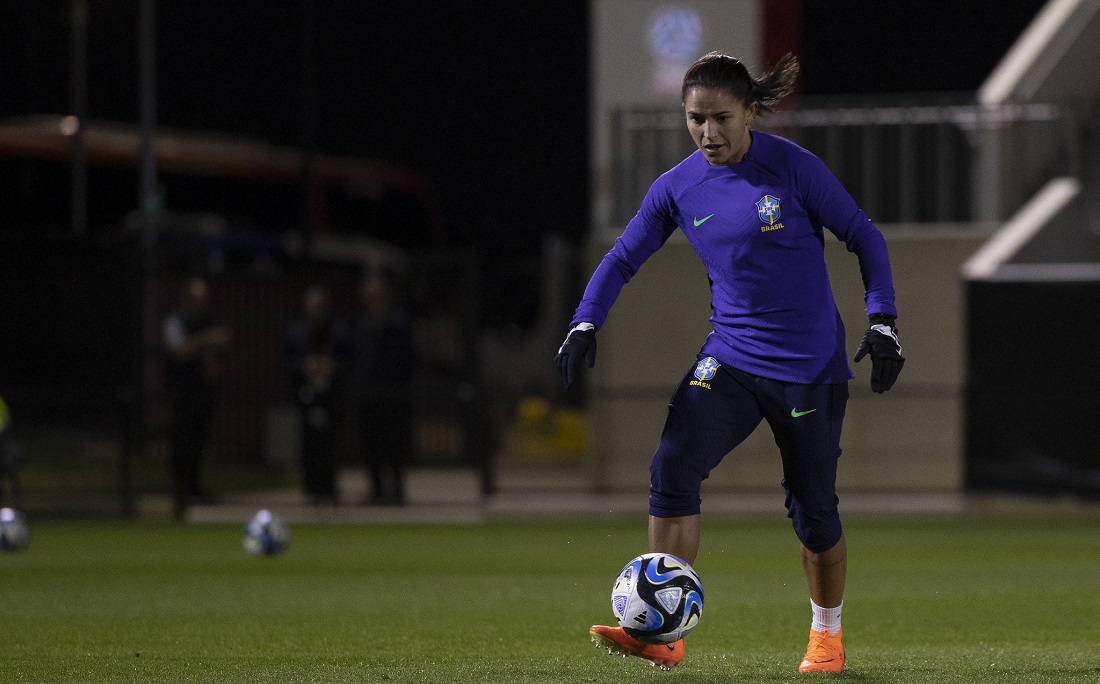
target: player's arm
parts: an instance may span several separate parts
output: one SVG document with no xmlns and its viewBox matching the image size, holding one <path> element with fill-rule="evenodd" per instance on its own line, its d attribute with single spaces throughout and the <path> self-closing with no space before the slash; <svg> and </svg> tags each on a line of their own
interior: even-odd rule
<svg viewBox="0 0 1100 684">
<path fill-rule="evenodd" d="M 595 337 L 596 328 L 592 323 L 582 322 L 571 328 L 559 349 L 555 360 L 564 388 L 569 389 L 575 381 L 580 359 L 584 359 L 588 368 L 594 367 L 597 344 Z"/>
<path fill-rule="evenodd" d="M 869 326 L 860 342 L 853 360 L 858 363 L 869 354 L 872 360 L 871 386 L 874 393 L 882 393 L 890 389 L 897 380 L 905 361 L 895 325 L 895 318 L 884 314 L 874 314 L 869 317 Z"/>
<path fill-rule="evenodd" d="M 804 203 L 811 215 L 846 244 L 849 251 L 857 256 L 865 291 L 865 302 L 869 323 L 853 359 L 857 363 L 870 354 L 872 361 L 871 386 L 874 393 L 883 393 L 894 385 L 905 362 L 896 327 L 897 310 L 894 301 L 894 290 L 887 246 L 881 233 L 822 162 L 814 156 L 802 175 Z"/>
</svg>

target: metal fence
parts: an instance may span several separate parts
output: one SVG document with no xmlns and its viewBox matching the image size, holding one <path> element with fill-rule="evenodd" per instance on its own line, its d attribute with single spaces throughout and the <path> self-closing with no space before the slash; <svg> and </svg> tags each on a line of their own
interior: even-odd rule
<svg viewBox="0 0 1100 684">
<path fill-rule="evenodd" d="M 799 108 L 758 117 L 758 128 L 790 139 L 821 157 L 873 220 L 882 223 L 920 223 L 998 220 L 1014 210 L 1049 177 L 1078 170 L 1076 118 L 1071 110 L 1048 103 L 987 107 L 947 96 L 878 105 L 869 102 L 801 100 Z M 685 129 L 683 114 L 680 110 L 632 108 L 613 112 L 611 124 L 613 190 L 611 222 L 621 226 L 633 216 L 651 182 L 696 149 Z"/>
</svg>

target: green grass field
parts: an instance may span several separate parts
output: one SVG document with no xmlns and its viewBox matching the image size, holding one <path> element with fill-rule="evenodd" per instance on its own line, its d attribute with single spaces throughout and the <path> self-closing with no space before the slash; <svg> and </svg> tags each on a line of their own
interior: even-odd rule
<svg viewBox="0 0 1100 684">
<path fill-rule="evenodd" d="M 44 523 L 34 526 L 29 550 L 0 555 L 0 682 L 716 682 L 789 682 L 808 679 L 869 682 L 1100 682 L 1100 522 L 1040 519 L 1036 521 L 936 519 L 848 522 L 850 573 L 844 621 L 849 668 L 841 676 L 794 674 L 808 633 L 809 610 L 793 534 L 783 521 L 707 522 L 698 569 L 706 589 L 705 611 L 682 666 L 664 673 L 637 659 L 612 658 L 590 646 L 587 626 L 611 619 L 610 586 L 622 564 L 644 549 L 644 523 L 497 523 L 467 526 L 294 526 L 291 550 L 277 558 L 252 558 L 242 551 L 239 526 L 190 526 L 143 523 Z"/>
</svg>

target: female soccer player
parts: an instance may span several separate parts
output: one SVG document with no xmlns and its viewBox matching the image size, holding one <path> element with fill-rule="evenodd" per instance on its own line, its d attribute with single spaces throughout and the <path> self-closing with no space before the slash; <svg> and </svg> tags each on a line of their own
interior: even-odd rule
<svg viewBox="0 0 1100 684">
<path fill-rule="evenodd" d="M 808 583 L 813 617 L 808 648 L 798 670 L 840 672 L 844 664 L 840 617 L 846 573 L 846 546 L 838 513 L 835 483 L 841 430 L 851 375 L 846 359 L 844 328 L 833 297 L 824 260 L 825 228 L 859 257 L 869 324 L 853 360 L 872 357 L 872 391 L 882 393 L 893 385 L 904 363 L 894 324 L 897 314 L 887 248 L 882 235 L 820 159 L 786 139 L 752 130 L 754 118 L 791 92 L 800 67 L 790 53 L 757 79 L 738 59 L 714 52 L 693 63 L 683 79 L 682 98 L 688 131 L 699 149 L 652 184 L 637 213 L 592 275 L 556 360 L 565 388 L 572 386 L 582 358 L 592 368 L 596 350 L 595 336 L 624 285 L 677 228 L 681 229 L 709 272 L 713 330 L 672 397 L 662 437 L 651 462 L 648 541 L 649 551 L 670 553 L 694 564 L 700 541 L 700 482 L 765 419 L 769 423 L 782 458 L 787 511 L 801 545 L 801 561 Z M 618 627 L 594 626 L 590 629 L 594 640 L 612 651 L 640 657 L 667 669 L 678 664 L 684 655 L 682 640 L 670 645 L 648 645 L 635 640 Z"/>
</svg>

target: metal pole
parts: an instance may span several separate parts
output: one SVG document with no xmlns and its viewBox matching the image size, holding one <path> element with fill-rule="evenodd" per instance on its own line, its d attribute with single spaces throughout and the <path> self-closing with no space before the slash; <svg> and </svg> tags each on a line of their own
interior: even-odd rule
<svg viewBox="0 0 1100 684">
<path fill-rule="evenodd" d="M 131 271 L 133 275 L 131 306 L 131 360 L 130 385 L 123 398 L 124 430 L 120 461 L 120 498 L 123 515 L 134 514 L 134 494 L 130 471 L 134 456 L 143 449 L 144 420 L 143 416 L 145 360 L 145 331 L 155 325 L 155 291 L 150 287 L 156 261 L 156 244 L 161 215 L 161 199 L 157 176 L 156 147 L 156 0 L 140 0 L 138 18 L 139 86 L 139 114 L 141 131 L 140 208 L 142 218 L 139 239 L 135 241 L 134 257 Z"/>
<path fill-rule="evenodd" d="M 919 222 L 921 218 L 918 213 L 917 190 L 918 177 L 917 170 L 919 147 L 917 141 L 917 124 L 911 123 L 904 123 L 899 126 L 899 152 L 898 156 L 899 188 L 897 215 L 896 220 L 903 223 Z"/>
<path fill-rule="evenodd" d="M 141 157 L 141 178 L 140 193 L 144 244 L 147 259 L 151 258 L 160 218 L 160 199 L 157 178 L 156 147 L 156 34 L 155 16 L 156 0 L 140 0 L 139 17 L 140 93 Z"/>
<path fill-rule="evenodd" d="M 1002 182 L 1000 151 L 1003 128 L 999 122 L 982 122 L 976 127 L 975 135 L 977 142 L 971 181 L 971 189 L 974 218 L 979 221 L 998 221 L 1003 218 L 1001 214 Z"/>
<path fill-rule="evenodd" d="M 302 158 L 301 179 L 303 198 L 304 257 L 307 263 L 312 265 L 314 260 L 315 229 L 324 227 L 315 225 L 316 214 L 315 207 L 316 198 L 313 183 L 313 172 L 317 146 L 318 108 L 318 80 L 317 5 L 316 0 L 303 0 L 302 5 L 303 54 L 302 65 L 302 103 L 301 114 Z"/>
<path fill-rule="evenodd" d="M 954 189 L 957 183 L 955 158 L 954 153 L 955 148 L 952 144 L 953 125 L 947 122 L 941 122 L 934 126 L 936 152 L 935 157 L 934 170 L 936 206 L 933 221 L 954 221 L 960 219 L 953 205 Z"/>
<path fill-rule="evenodd" d="M 883 208 L 887 205 L 883 198 L 884 178 L 880 166 L 882 138 L 880 126 L 867 125 L 862 127 L 861 174 L 863 189 L 860 204 L 865 213 L 875 221 L 882 221 Z"/>
<path fill-rule="evenodd" d="M 88 0 L 72 0 L 71 13 L 72 52 L 71 57 L 71 83 L 72 115 L 75 119 L 75 129 L 72 134 L 71 177 L 72 203 L 71 212 L 72 230 L 75 237 L 83 237 L 87 232 L 87 163 L 86 152 L 87 86 Z"/>
</svg>

